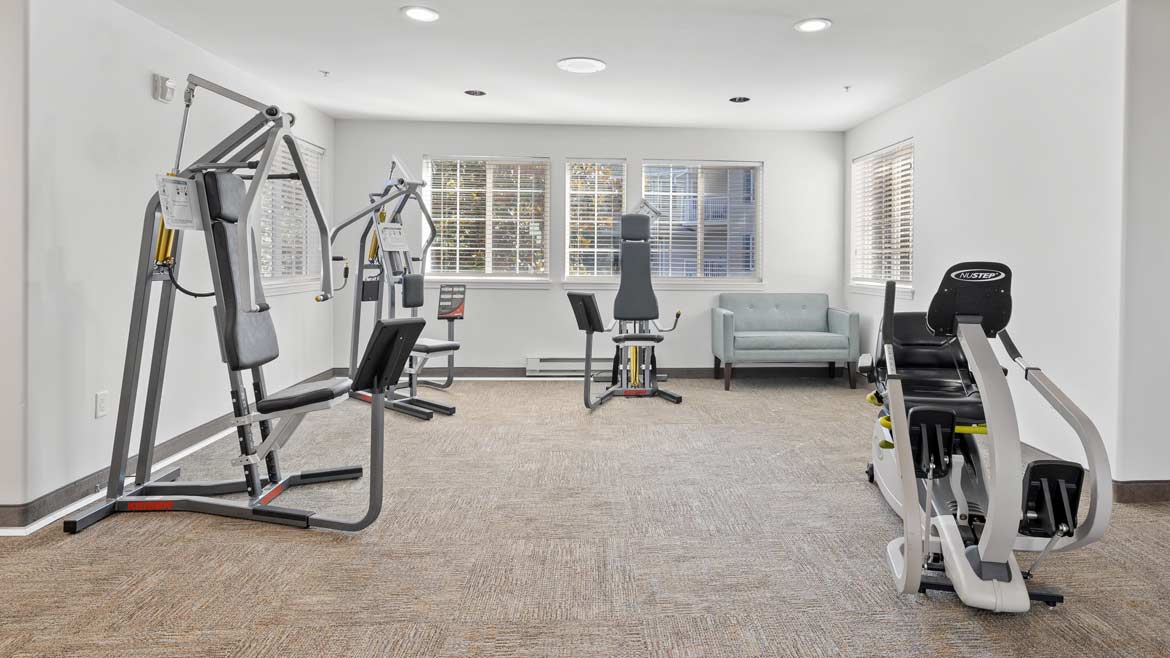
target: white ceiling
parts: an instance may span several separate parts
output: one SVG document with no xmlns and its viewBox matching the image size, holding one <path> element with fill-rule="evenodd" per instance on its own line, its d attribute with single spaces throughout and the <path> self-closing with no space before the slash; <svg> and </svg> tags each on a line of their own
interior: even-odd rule
<svg viewBox="0 0 1170 658">
<path fill-rule="evenodd" d="M 842 130 L 976 68 L 1107 5 L 1115 0 L 306 0 L 163 2 L 157 0 L 118 0 L 122 4 L 225 59 L 296 94 L 334 116 L 473 121 Z M 608 70 L 591 76 L 558 71 L 555 61 L 566 56 L 595 56 L 608 62 Z M 403 4 L 424 4 L 442 12 L 438 23 L 413 22 L 398 12 Z M 800 35 L 792 23 L 809 16 L 827 16 L 835 22 L 830 32 Z M 472 98 L 461 92 L 475 88 L 487 91 L 486 97 Z M 726 99 L 743 94 L 753 100 L 737 106 Z"/>
</svg>

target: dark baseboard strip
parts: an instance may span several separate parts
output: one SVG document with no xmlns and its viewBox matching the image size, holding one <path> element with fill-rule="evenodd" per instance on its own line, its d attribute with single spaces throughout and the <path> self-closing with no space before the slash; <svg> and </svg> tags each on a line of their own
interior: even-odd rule
<svg viewBox="0 0 1170 658">
<path fill-rule="evenodd" d="M 735 378 L 762 378 L 771 377 L 794 378 L 827 378 L 825 365 L 811 366 L 759 367 L 748 366 L 735 368 Z M 460 378 L 492 377 L 527 378 L 525 368 L 493 367 L 455 367 L 455 377 Z M 711 378 L 713 370 L 707 366 L 697 368 L 662 368 L 663 373 L 676 378 Z M 445 377 L 445 371 L 442 367 L 428 368 L 421 376 L 426 379 Z M 334 367 L 333 376 L 346 376 L 349 370 L 342 367 Z M 838 368 L 837 377 L 845 376 L 844 368 Z M 534 381 L 540 381 L 543 377 L 530 377 Z"/>
<path fill-rule="evenodd" d="M 110 469 L 106 467 L 47 493 L 32 501 L 19 505 L 0 505 L 0 528 L 23 528 L 52 513 L 105 488 Z M 155 451 L 155 462 L 167 459 L 233 426 L 230 412 L 157 445 Z M 127 472 L 131 474 L 137 469 L 137 454 L 129 456 Z M 307 382 L 326 378 L 332 373 L 326 371 L 303 380 Z"/>
<path fill-rule="evenodd" d="M 1170 480 L 1148 480 L 1146 481 L 1113 481 L 1113 488 L 1115 501 L 1121 503 L 1139 503 L 1162 502 L 1170 501 Z"/>
</svg>

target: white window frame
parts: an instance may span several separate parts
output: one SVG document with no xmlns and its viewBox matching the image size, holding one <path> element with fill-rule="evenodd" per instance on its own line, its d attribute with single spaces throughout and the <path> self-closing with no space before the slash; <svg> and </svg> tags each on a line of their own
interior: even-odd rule
<svg viewBox="0 0 1170 658">
<path fill-rule="evenodd" d="M 257 223 L 257 250 L 262 260 L 265 256 L 273 257 L 270 252 L 280 243 L 281 236 L 274 235 L 272 244 L 265 244 L 262 237 L 264 225 L 273 221 L 276 213 L 272 209 L 276 203 L 279 189 L 289 190 L 298 197 L 303 221 L 302 226 L 307 262 L 306 273 L 293 276 L 281 276 L 265 275 L 262 268 L 260 275 L 265 294 L 280 295 L 314 290 L 319 286 L 321 277 L 321 258 L 318 228 L 300 181 L 296 180 L 267 180 L 261 190 L 260 216 L 254 219 Z M 328 149 L 300 137 L 294 136 L 302 155 L 305 167 L 310 177 L 309 183 L 320 203 L 323 188 L 322 175 Z M 294 173 L 295 169 L 286 144 L 282 141 L 277 149 L 271 174 Z"/>
<path fill-rule="evenodd" d="M 551 158 L 542 156 L 486 156 L 462 155 L 425 154 L 423 158 L 423 178 L 427 185 L 423 189 L 424 200 L 433 213 L 432 196 L 433 189 L 431 165 L 433 161 L 453 160 L 460 161 L 478 161 L 502 163 L 544 163 L 548 171 L 545 190 L 543 242 L 545 271 L 529 275 L 511 272 L 506 273 L 442 272 L 432 269 L 429 261 L 427 265 L 427 282 L 437 286 L 440 282 L 462 282 L 474 287 L 491 288 L 511 288 L 548 287 L 553 266 L 550 248 L 553 162 Z M 485 179 L 485 190 L 489 197 L 485 201 L 485 270 L 490 265 L 491 259 L 490 243 L 491 239 L 492 183 L 489 169 Z M 437 215 L 434 222 L 439 223 Z"/>
<path fill-rule="evenodd" d="M 712 289 L 743 288 L 753 289 L 762 287 L 764 282 L 764 264 L 763 260 L 765 197 L 764 189 L 765 165 L 763 161 L 703 160 L 673 159 L 643 159 L 639 172 L 639 190 L 643 198 L 647 198 L 645 170 L 647 166 L 658 166 L 669 165 L 687 167 L 739 167 L 756 169 L 756 217 L 754 253 L 755 272 L 750 276 L 703 276 L 702 268 L 701 222 L 698 231 L 699 235 L 697 271 L 701 274 L 693 277 L 670 277 L 654 276 L 653 281 L 662 283 L 661 289 L 708 288 Z M 700 204 L 697 210 L 698 218 L 702 221 L 702 190 L 698 190 L 698 199 Z"/>
<path fill-rule="evenodd" d="M 911 151 L 911 158 L 916 158 L 914 138 L 907 138 L 857 157 L 850 162 L 849 223 L 847 230 L 848 248 L 845 260 L 847 287 L 850 292 L 883 296 L 885 292 L 885 282 L 871 279 L 862 279 L 855 276 L 854 252 L 861 219 L 860 198 L 860 167 L 876 159 L 888 156 L 901 149 L 909 147 Z M 915 237 L 917 182 L 912 179 L 910 195 L 911 203 L 911 220 L 910 279 L 896 282 L 896 294 L 898 299 L 913 299 L 914 295 L 913 280 L 916 257 L 916 242 Z"/>
<path fill-rule="evenodd" d="M 564 222 L 563 226 L 564 240 L 562 281 L 569 282 L 589 282 L 616 283 L 619 279 L 619 275 L 589 275 L 573 274 L 570 270 L 570 256 L 572 248 L 571 219 L 571 206 L 573 194 L 570 181 L 572 164 L 599 164 L 622 165 L 623 171 L 621 213 L 625 213 L 628 208 L 628 192 L 630 184 L 630 170 L 628 161 L 623 158 L 602 158 L 574 157 L 565 159 L 564 166 L 565 189 L 564 196 Z"/>
</svg>

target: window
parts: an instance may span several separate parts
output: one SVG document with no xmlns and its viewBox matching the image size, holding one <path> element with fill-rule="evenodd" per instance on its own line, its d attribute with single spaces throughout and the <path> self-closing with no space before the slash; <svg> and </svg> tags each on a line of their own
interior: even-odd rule
<svg viewBox="0 0 1170 658">
<path fill-rule="evenodd" d="M 646 162 L 643 167 L 643 198 L 663 214 L 652 225 L 652 274 L 661 277 L 759 278 L 758 243 L 760 220 L 759 184 L 761 164 Z"/>
<path fill-rule="evenodd" d="M 321 271 L 319 234 L 316 221 L 309 206 L 301 182 L 297 180 L 266 180 L 261 190 L 260 214 L 255 224 L 261 278 L 268 283 L 279 283 L 318 279 Z M 296 138 L 310 184 L 320 200 L 321 184 L 321 167 L 325 151 L 321 146 Z M 270 173 L 275 174 L 296 172 L 286 144 L 281 141 Z"/>
<path fill-rule="evenodd" d="M 549 182 L 549 161 L 543 159 L 428 158 L 424 164 L 431 211 L 436 225 L 437 235 L 429 253 L 428 271 L 441 274 L 504 276 L 534 276 L 547 274 L 547 238 Z"/>
<path fill-rule="evenodd" d="M 850 282 L 865 284 L 884 283 L 891 280 L 909 285 L 912 281 L 913 267 L 913 175 L 914 151 L 912 142 L 904 142 L 855 160 L 852 165 L 852 216 Z"/>
<path fill-rule="evenodd" d="M 613 276 L 619 274 L 619 238 L 618 229 L 624 206 L 625 190 L 625 163 L 620 161 L 571 160 L 566 164 L 568 240 L 568 275 L 573 276 Z"/>
</svg>

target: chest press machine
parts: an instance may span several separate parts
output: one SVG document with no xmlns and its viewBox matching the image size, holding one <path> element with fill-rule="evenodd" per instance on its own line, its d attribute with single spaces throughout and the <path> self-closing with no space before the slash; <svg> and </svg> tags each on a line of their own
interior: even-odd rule
<svg viewBox="0 0 1170 658">
<path fill-rule="evenodd" d="M 659 311 L 651 280 L 650 217 L 644 214 L 625 214 L 620 219 L 620 254 L 621 274 L 619 288 L 614 302 L 613 321 L 607 326 L 603 323 L 594 293 L 569 292 L 568 297 L 579 329 L 586 334 L 584 385 L 584 403 L 587 408 L 594 409 L 616 396 L 627 397 L 660 397 L 677 404 L 682 402 L 682 396 L 660 387 L 654 348 L 665 339 L 661 334 L 675 331 L 682 311 L 676 312 L 673 325 L 667 330 L 658 325 Z M 611 332 L 616 327 L 619 332 L 612 338 L 616 346 L 610 385 L 597 399 L 590 394 L 593 377 L 593 334 Z M 643 201 L 643 206 L 656 213 L 647 203 Z"/>
<path fill-rule="evenodd" d="M 357 251 L 357 287 L 354 291 L 351 326 L 350 367 L 351 378 L 359 366 L 358 349 L 360 342 L 363 304 L 373 304 L 375 319 L 396 317 L 399 289 L 401 293 L 401 307 L 410 309 L 411 317 L 417 317 L 418 310 L 424 303 L 424 276 L 427 253 L 437 234 L 429 209 L 420 192 L 427 183 L 411 176 L 405 166 L 394 156 L 386 185 L 381 192 L 370 194 L 366 215 L 353 217 L 333 229 L 329 240 L 334 241 L 345 228 L 361 220 L 365 220 Z M 420 397 L 418 387 L 449 388 L 454 381 L 454 355 L 461 347 L 455 340 L 455 321 L 463 319 L 466 288 L 462 285 L 445 284 L 441 287 L 438 319 L 447 321 L 447 340 L 420 338 L 416 341 L 405 371 L 406 380 L 395 383 L 384 401 L 386 408 L 424 420 L 431 420 L 434 414 L 455 415 L 456 407 Z M 430 231 L 420 256 L 412 255 L 405 232 L 404 211 L 411 200 L 416 204 Z M 419 376 L 429 359 L 446 357 L 446 377 L 442 383 L 421 380 Z M 368 402 L 372 399 L 367 392 L 353 392 L 352 397 Z M 407 389 L 406 396 L 397 392 Z"/>
<path fill-rule="evenodd" d="M 398 381 L 425 321 L 414 318 L 378 322 L 352 376 L 299 384 L 275 393 L 268 393 L 263 367 L 279 356 L 275 329 L 261 283 L 253 218 L 260 206 L 260 186 L 275 180 L 298 180 L 319 231 L 322 263 L 321 303 L 333 297 L 329 230 L 309 181 L 296 140 L 290 132 L 294 116 L 195 76 L 189 76 L 179 145 L 172 173 L 159 177 L 159 193 L 150 198 L 145 211 L 124 369 L 106 499 L 64 520 L 64 530 L 74 534 L 118 512 L 187 511 L 297 527 L 357 531 L 371 525 L 381 511 L 384 455 L 384 413 L 380 402 Z M 153 476 L 157 428 L 177 293 L 215 298 L 214 317 L 223 362 L 227 365 L 233 418 L 241 455 L 231 463 L 244 471 L 240 479 L 179 482 L 179 469 Z M 364 470 L 359 465 L 284 474 L 279 453 L 308 413 L 333 407 L 356 391 L 368 393 L 375 400 L 370 419 L 370 486 L 366 512 L 357 520 L 329 517 L 312 511 L 275 506 L 273 500 L 292 487 L 361 478 Z M 205 89 L 256 111 L 256 115 L 183 170 L 180 165 L 189 114 L 197 89 Z M 127 488 L 126 477 L 153 286 L 161 285 L 134 484 Z M 193 294 L 177 283 L 185 232 L 203 231 L 214 292 Z M 272 172 L 277 150 L 286 147 L 296 170 L 286 174 Z M 245 373 L 250 374 L 253 399 L 250 403 Z M 247 494 L 243 499 L 223 499 L 228 494 Z"/>
</svg>

